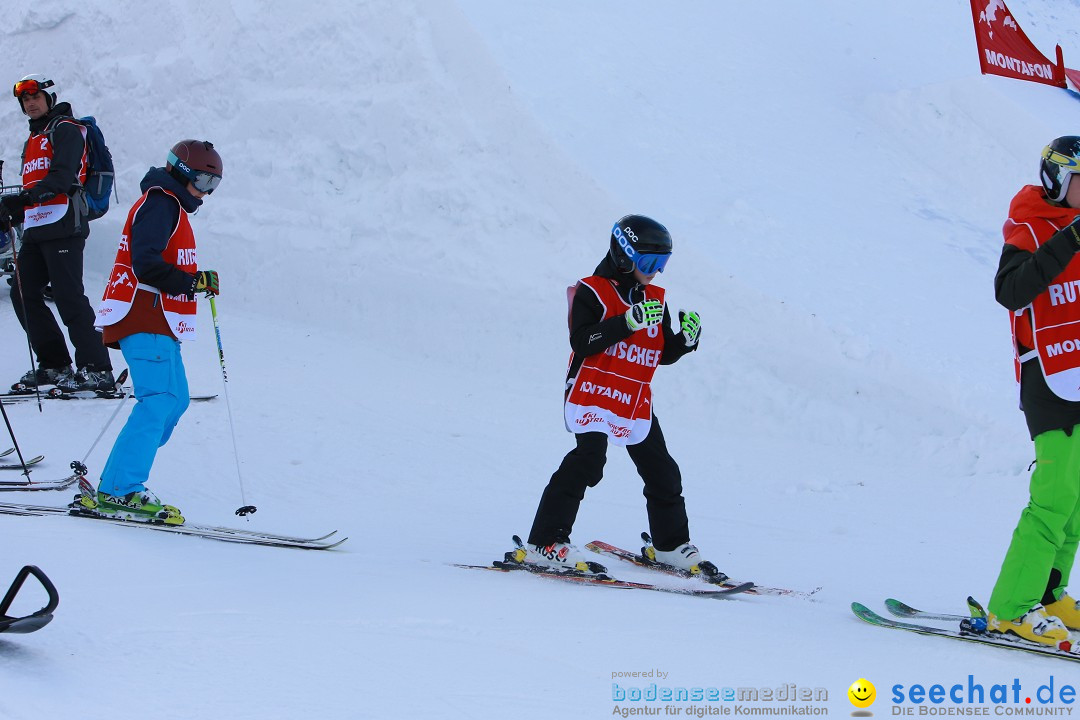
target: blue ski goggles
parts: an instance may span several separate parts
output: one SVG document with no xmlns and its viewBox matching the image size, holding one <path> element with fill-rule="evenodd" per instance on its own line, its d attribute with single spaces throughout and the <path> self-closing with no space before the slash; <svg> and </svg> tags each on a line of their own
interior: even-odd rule
<svg viewBox="0 0 1080 720">
<path fill-rule="evenodd" d="M 657 272 L 663 272 L 671 256 L 671 253 L 637 253 L 634 259 L 636 268 L 646 275 L 651 275 Z"/>
</svg>

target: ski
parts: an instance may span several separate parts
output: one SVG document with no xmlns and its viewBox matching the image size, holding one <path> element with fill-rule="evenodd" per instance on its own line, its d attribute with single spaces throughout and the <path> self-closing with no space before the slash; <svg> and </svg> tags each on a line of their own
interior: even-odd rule
<svg viewBox="0 0 1080 720">
<path fill-rule="evenodd" d="M 60 388 L 55 386 L 43 390 L 41 385 L 31 386 L 18 381 L 10 386 L 10 391 L 0 394 L 0 401 L 7 402 L 16 402 L 40 398 L 51 399 L 80 398 L 102 398 L 117 399 L 125 397 L 129 392 L 122 385 L 128 379 L 129 371 L 125 368 L 115 380 L 113 387 L 107 390 L 93 390 L 65 392 Z"/>
<path fill-rule="evenodd" d="M 113 391 L 104 391 L 100 390 L 90 391 L 75 391 L 66 393 L 56 388 L 41 392 L 40 397 L 44 399 L 69 401 L 78 400 L 118 400 L 133 396 L 130 388 L 123 388 Z M 0 401 L 7 403 L 15 403 L 35 400 L 39 396 L 31 389 L 27 391 L 16 391 L 5 393 L 0 393 Z M 189 402 L 204 402 L 212 400 L 219 396 L 215 394 L 208 394 L 204 395 L 190 395 Z"/>
<path fill-rule="evenodd" d="M 329 549 L 345 542 L 348 538 L 328 540 L 336 534 L 336 530 L 319 537 L 303 537 L 275 534 L 229 527 L 208 525 L 185 524 L 178 526 L 131 521 L 90 512 L 80 512 L 69 507 L 61 507 L 0 503 L 0 514 L 35 516 L 53 515 L 79 517 L 104 521 L 127 526 L 161 530 L 225 540 L 232 538 L 237 542 L 250 542 L 256 544 L 281 544 L 311 549 Z"/>
<path fill-rule="evenodd" d="M 16 448 L 12 447 L 0 452 L 0 457 L 5 457 L 15 452 Z"/>
<path fill-rule="evenodd" d="M 12 463 L 0 463 L 0 470 L 24 470 L 24 464 Z M 29 467 L 38 463 L 45 459 L 43 455 L 39 455 L 25 460 L 25 467 Z"/>
<path fill-rule="evenodd" d="M 1080 653 L 1035 644 L 1014 636 L 1006 634 L 1000 636 L 988 634 L 985 630 L 985 615 L 980 605 L 969 597 L 969 605 L 972 609 L 972 617 L 928 613 L 917 617 L 944 619 L 961 618 L 956 627 L 947 628 L 891 619 L 879 615 L 860 603 L 852 602 L 851 608 L 856 617 L 872 625 L 880 627 L 902 630 L 924 635 L 931 635 L 1054 657 L 1080 663 Z"/>
<path fill-rule="evenodd" d="M 19 516 L 59 516 L 74 517 L 100 521 L 117 525 L 199 537 L 227 542 L 315 550 L 326 550 L 338 547 L 349 538 L 334 538 L 336 530 L 319 537 L 297 537 L 228 527 L 187 523 L 175 526 L 156 523 L 146 523 L 111 517 L 68 506 L 60 507 L 0 502 L 0 514 Z M 70 486 L 82 476 L 77 474 L 70 479 Z"/>
<path fill-rule="evenodd" d="M 676 576 L 688 578 L 697 578 L 682 569 L 649 560 L 644 555 L 600 541 L 594 540 L 584 546 L 593 552 L 652 570 Z M 810 598 L 822 588 L 820 587 L 808 592 L 784 588 L 766 587 L 750 583 L 752 587 L 745 591 L 747 594 L 798 597 Z M 700 578 L 705 582 L 722 588 L 737 586 L 744 583 L 725 577 L 720 583 L 712 582 L 706 578 Z M 644 542 L 651 545 L 651 539 L 646 532 L 641 534 Z"/>
<path fill-rule="evenodd" d="M 949 621 L 958 623 L 968 619 L 968 616 L 958 614 L 946 613 L 936 613 L 919 610 L 900 601 L 890 598 L 885 601 L 886 608 L 895 616 L 904 618 Z"/>
<path fill-rule="evenodd" d="M 651 536 L 646 532 L 642 532 L 640 536 L 646 546 L 641 553 L 635 553 L 598 540 L 587 544 L 586 548 L 603 555 L 607 555 L 649 569 L 680 577 L 699 579 L 707 583 L 716 585 L 737 584 L 735 580 L 729 583 L 730 577 L 721 572 L 712 562 L 703 562 L 700 567 L 701 573 L 695 575 L 686 570 L 662 562 L 651 560 L 645 555 L 645 550 L 653 545 Z"/>
<path fill-rule="evenodd" d="M 616 579 L 605 574 L 584 573 L 575 571 L 549 571 L 523 563 L 500 561 L 496 561 L 489 565 L 454 564 L 455 567 L 508 573 L 515 572 L 523 572 L 530 575 L 558 581 L 587 585 L 593 585 L 611 588 L 641 590 L 676 594 L 704 598 L 722 599 L 746 592 L 751 587 L 752 583 L 726 588 L 721 587 L 711 588 L 688 588 L 668 587 Z"/>
<path fill-rule="evenodd" d="M 60 480 L 39 482 L 35 481 L 0 481 L 0 492 L 33 491 L 50 491 L 67 489 L 73 486 L 78 480 L 80 475 L 74 474 L 66 478 Z M 19 468 L 19 466 L 10 466 L 14 468 Z"/>
<path fill-rule="evenodd" d="M 505 553 L 503 561 L 494 561 L 490 566 L 470 565 L 456 565 L 463 568 L 490 570 L 505 572 L 524 572 L 546 578 L 583 584 L 591 584 L 624 589 L 637 589 L 701 597 L 720 598 L 745 592 L 753 587 L 753 583 L 745 583 L 728 587 L 703 588 L 671 587 L 621 580 L 611 577 L 602 565 L 592 562 L 587 563 L 588 571 L 576 569 L 556 569 L 523 562 L 525 555 L 525 547 L 520 537 L 515 534 L 512 539 L 516 550 Z"/>
<path fill-rule="evenodd" d="M 223 527 L 192 524 L 186 522 L 182 525 L 168 525 L 164 524 L 132 521 L 120 518 L 115 518 L 90 512 L 81 512 L 73 508 L 64 515 L 100 521 L 131 528 L 140 528 L 234 543 L 311 550 L 327 550 L 335 548 L 347 541 L 348 537 L 332 540 L 328 539 L 336 530 L 317 540 Z M 0 506 L 0 514 L 4 510 Z"/>
</svg>

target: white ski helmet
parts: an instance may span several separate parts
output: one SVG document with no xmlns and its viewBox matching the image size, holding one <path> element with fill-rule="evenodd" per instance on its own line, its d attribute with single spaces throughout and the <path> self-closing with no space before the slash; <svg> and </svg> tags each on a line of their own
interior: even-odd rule
<svg viewBox="0 0 1080 720">
<path fill-rule="evenodd" d="M 15 83 L 13 90 L 13 94 L 22 106 L 22 96 L 26 94 L 34 94 L 38 92 L 44 92 L 47 98 L 48 106 L 50 110 L 55 106 L 58 100 L 58 90 L 55 81 L 42 74 L 35 73 L 25 76 Z"/>
</svg>

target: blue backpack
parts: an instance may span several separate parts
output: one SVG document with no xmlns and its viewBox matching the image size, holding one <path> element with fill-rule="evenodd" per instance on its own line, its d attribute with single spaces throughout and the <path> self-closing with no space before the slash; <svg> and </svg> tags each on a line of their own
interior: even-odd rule
<svg viewBox="0 0 1080 720">
<path fill-rule="evenodd" d="M 88 153 L 87 166 L 87 177 L 83 185 L 89 220 L 98 219 L 107 213 L 110 203 L 110 196 L 114 190 L 114 167 L 111 152 L 107 146 L 103 135 L 93 115 L 79 118 L 61 118 L 53 121 L 46 131 L 52 144 L 52 133 L 58 122 L 72 120 L 85 128 Z"/>
</svg>

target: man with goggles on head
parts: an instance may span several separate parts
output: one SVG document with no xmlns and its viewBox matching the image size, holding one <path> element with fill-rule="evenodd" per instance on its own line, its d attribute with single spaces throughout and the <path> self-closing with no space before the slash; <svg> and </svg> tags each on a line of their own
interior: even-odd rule
<svg viewBox="0 0 1080 720">
<path fill-rule="evenodd" d="M 608 443 L 625 446 L 644 483 L 649 526 L 653 542 L 642 549 L 647 560 L 719 583 L 727 577 L 703 558 L 690 539 L 679 468 L 668 452 L 659 421 L 652 413 L 651 378 L 658 365 L 669 365 L 697 348 L 701 329 L 699 314 L 679 312 L 680 332 L 672 332 L 663 289 L 652 284 L 656 274 L 663 271 L 672 253 L 672 238 L 665 227 L 651 218 L 632 214 L 619 220 L 612 229 L 608 253 L 592 275 L 579 281 L 572 290 L 569 325 L 572 353 L 566 383 L 564 418 L 567 429 L 575 434 L 576 448 L 566 455 L 542 494 L 526 545 L 509 554 L 515 561 L 573 573 L 603 572 L 602 566 L 588 560 L 569 539 L 585 491 L 602 480 Z"/>
<path fill-rule="evenodd" d="M 146 485 L 158 448 L 164 445 L 189 404 L 189 391 L 181 355 L 181 342 L 195 339 L 197 293 L 219 294 L 218 272 L 198 268 L 195 237 L 188 218 L 219 185 L 223 170 L 221 157 L 211 142 L 185 139 L 171 148 L 164 168 L 151 168 L 141 182 L 142 195 L 129 211 L 110 277 L 97 313 L 105 344 L 121 350 L 128 365 L 137 402 L 116 441 L 102 472 L 96 495 L 77 498 L 81 510 L 137 521 L 179 525 L 185 523 L 178 507 L 163 504 Z"/>
<path fill-rule="evenodd" d="M 86 130 L 74 119 L 70 104 L 58 101 L 57 83 L 41 74 L 28 75 L 14 84 L 12 92 L 29 121 L 30 136 L 23 150 L 22 192 L 0 198 L 0 225 L 7 223 L 23 226 L 22 245 L 18 253 L 17 274 L 11 290 L 12 303 L 37 358 L 37 367 L 29 370 L 12 388 L 21 391 L 45 384 L 54 384 L 63 391 L 111 390 L 115 384 L 109 355 L 94 327 L 94 312 L 84 292 L 82 273 L 84 247 L 89 231 L 86 206 L 81 189 L 87 174 Z M 44 289 L 51 284 L 53 300 L 73 346 L 77 371 L 71 371 L 72 360 L 63 334 L 51 309 L 45 303 Z"/>
</svg>

